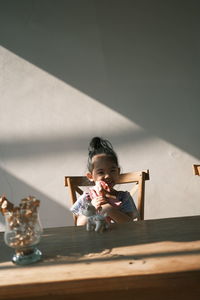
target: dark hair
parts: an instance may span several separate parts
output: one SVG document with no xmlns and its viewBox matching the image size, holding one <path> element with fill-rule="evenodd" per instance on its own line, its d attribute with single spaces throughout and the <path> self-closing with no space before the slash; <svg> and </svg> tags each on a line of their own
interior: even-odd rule
<svg viewBox="0 0 200 300">
<path fill-rule="evenodd" d="M 116 154 L 111 143 L 107 140 L 99 137 L 93 137 L 91 141 L 90 142 L 88 149 L 88 170 L 91 172 L 93 168 L 92 159 L 95 155 L 100 154 L 105 154 L 109 156 L 118 167 L 118 159 Z"/>
</svg>

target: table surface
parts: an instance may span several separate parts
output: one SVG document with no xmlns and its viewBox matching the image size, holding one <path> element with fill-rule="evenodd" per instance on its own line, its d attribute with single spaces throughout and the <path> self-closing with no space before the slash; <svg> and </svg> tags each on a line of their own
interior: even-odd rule
<svg viewBox="0 0 200 300">
<path fill-rule="evenodd" d="M 95 296 L 96 300 L 113 294 L 116 299 L 121 299 L 125 295 L 127 299 L 132 299 L 132 292 L 140 299 L 145 299 L 145 293 L 148 293 L 148 299 L 156 299 L 154 290 L 162 292 L 169 298 L 170 290 L 174 295 L 182 290 L 182 300 L 187 298 L 192 289 L 193 299 L 200 299 L 200 216 L 173 218 L 141 221 L 123 224 L 115 224 L 107 231 L 103 233 L 89 232 L 82 226 L 51 228 L 45 229 L 38 248 L 43 252 L 43 258 L 40 262 L 27 266 L 17 266 L 10 261 L 14 250 L 6 246 L 3 239 L 3 233 L 0 233 L 0 299 L 50 299 L 56 296 L 56 299 L 90 299 L 98 292 L 99 298 Z"/>
</svg>

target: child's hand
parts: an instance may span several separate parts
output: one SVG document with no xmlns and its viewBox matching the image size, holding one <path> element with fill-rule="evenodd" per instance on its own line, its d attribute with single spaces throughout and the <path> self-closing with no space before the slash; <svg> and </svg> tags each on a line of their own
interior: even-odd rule
<svg viewBox="0 0 200 300">
<path fill-rule="evenodd" d="M 100 209 L 102 205 L 108 203 L 115 207 L 119 207 L 121 205 L 121 201 L 118 201 L 117 198 L 117 194 L 118 192 L 112 188 L 110 188 L 106 182 L 102 181 L 97 181 L 95 187 L 90 188 L 90 196 L 92 200 L 92 204 L 97 208 L 95 209 Z"/>
<path fill-rule="evenodd" d="M 97 210 L 101 208 L 101 206 L 107 203 L 108 203 L 108 202 L 105 196 L 98 196 L 94 198 L 91 200 L 92 205 L 97 209 Z"/>
<path fill-rule="evenodd" d="M 109 198 L 116 199 L 117 197 L 118 192 L 114 189 L 112 188 L 111 188 L 108 190 L 102 189 L 102 191 L 106 198 Z"/>
<path fill-rule="evenodd" d="M 118 192 L 116 190 L 112 189 L 109 190 L 111 191 L 103 190 L 104 196 L 107 200 L 107 202 L 111 204 L 114 207 L 118 207 L 123 203 L 117 199 Z"/>
</svg>

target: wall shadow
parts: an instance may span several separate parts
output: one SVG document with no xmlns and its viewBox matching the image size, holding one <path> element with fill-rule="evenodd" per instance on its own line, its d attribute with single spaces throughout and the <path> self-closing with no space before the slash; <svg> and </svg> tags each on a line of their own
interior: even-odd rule
<svg viewBox="0 0 200 300">
<path fill-rule="evenodd" d="M 151 1 L 108 1 L 101 1 L 61 0 L 57 3 L 53 0 L 21 0 L 15 1 L 9 0 L 1 1 L 0 20 L 0 35 L 1 45 L 35 65 L 122 114 L 145 129 L 150 135 L 157 136 L 175 145 L 200 160 L 199 133 L 199 111 L 200 107 L 199 96 L 200 63 L 198 34 L 200 29 L 199 9 L 200 5 L 199 1 L 173 1 L 161 2 L 157 0 Z"/>
<path fill-rule="evenodd" d="M 89 141 L 92 137 L 87 135 L 87 133 L 83 133 L 80 135 L 74 134 L 70 136 L 69 134 L 62 135 L 62 134 L 56 136 L 50 137 L 44 137 L 40 138 L 36 137 L 31 139 L 24 140 L 19 138 L 15 140 L 14 139 L 6 141 L 2 140 L 0 142 L 0 147 L 2 156 L 5 160 L 9 159 L 10 160 L 30 159 L 34 157 L 46 157 L 47 155 L 52 156 L 56 154 L 58 155 L 73 152 L 85 152 L 87 155 L 87 149 Z M 130 139 L 135 143 L 144 143 L 153 138 L 153 137 L 144 131 L 137 131 L 126 129 L 128 130 L 122 130 L 116 134 L 114 133 L 110 133 L 109 136 L 117 148 L 121 144 L 125 145 L 130 143 Z"/>
<path fill-rule="evenodd" d="M 68 223 L 68 225 L 73 225 L 73 220 L 72 213 L 68 210 L 66 202 L 66 207 L 61 205 L 52 198 L 46 195 L 42 192 L 11 174 L 4 169 L 0 168 L 0 172 L 1 184 L 3 186 L 0 186 L 1 194 L 5 193 L 10 201 L 16 206 L 18 206 L 21 199 L 30 195 L 35 197 L 41 201 L 40 205 L 39 212 L 41 223 L 44 228 L 48 227 L 54 227 L 63 226 Z M 5 223 L 4 217 L 0 213 L 0 226 L 2 223 L 2 228 Z M 51 219 L 51 226 L 49 225 Z M 63 190 L 64 188 L 64 183 L 63 184 Z M 64 182 L 64 178 L 63 181 Z"/>
</svg>

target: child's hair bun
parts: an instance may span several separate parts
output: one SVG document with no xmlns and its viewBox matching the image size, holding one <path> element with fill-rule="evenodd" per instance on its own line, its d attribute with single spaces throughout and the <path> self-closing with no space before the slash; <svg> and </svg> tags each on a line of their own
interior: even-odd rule
<svg viewBox="0 0 200 300">
<path fill-rule="evenodd" d="M 89 152 L 92 152 L 96 150 L 102 149 L 106 150 L 113 151 L 113 148 L 111 144 L 108 140 L 98 137 L 93 137 L 89 145 L 89 149 L 88 147 Z"/>
<path fill-rule="evenodd" d="M 92 157 L 98 154 L 106 154 L 112 157 L 112 158 L 117 165 L 118 165 L 118 161 L 117 156 L 115 152 L 111 143 L 107 140 L 100 137 L 93 137 L 90 142 L 88 149 L 88 170 L 91 171 L 92 167 Z"/>
<path fill-rule="evenodd" d="M 101 148 L 102 147 L 101 138 L 99 137 L 93 137 L 89 145 L 89 149 L 88 147 L 89 152 L 94 150 L 95 149 Z"/>
</svg>

